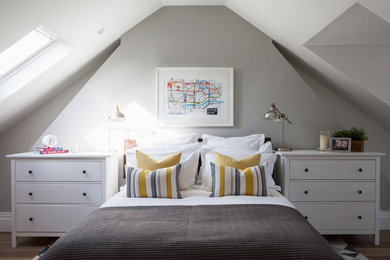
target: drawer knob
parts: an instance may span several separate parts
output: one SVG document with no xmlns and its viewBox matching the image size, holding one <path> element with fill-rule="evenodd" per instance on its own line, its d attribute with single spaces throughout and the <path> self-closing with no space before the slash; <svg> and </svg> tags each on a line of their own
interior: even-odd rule
<svg viewBox="0 0 390 260">
<path fill-rule="evenodd" d="M 304 171 L 307 172 L 309 171 L 308 168 L 305 168 Z"/>
<path fill-rule="evenodd" d="M 33 218 L 31 217 L 30 216 L 29 221 L 33 221 Z"/>
<path fill-rule="evenodd" d="M 85 192 L 81 195 L 86 196 L 87 194 Z"/>
<path fill-rule="evenodd" d="M 358 171 L 361 172 L 363 171 L 362 168 L 359 168 Z"/>
<path fill-rule="evenodd" d="M 358 193 L 361 194 L 362 194 L 362 190 L 359 190 Z"/>
<path fill-rule="evenodd" d="M 33 195 L 32 192 L 29 192 L 28 195 L 31 196 Z"/>
<path fill-rule="evenodd" d="M 306 190 L 303 192 L 306 194 L 308 194 L 308 191 Z"/>
<path fill-rule="evenodd" d="M 83 170 L 82 173 L 85 174 L 86 174 L 86 170 Z"/>
<path fill-rule="evenodd" d="M 307 220 L 309 218 L 306 216 L 303 217 Z"/>
<path fill-rule="evenodd" d="M 362 219 L 362 216 L 358 216 L 358 219 Z"/>
<path fill-rule="evenodd" d="M 28 173 L 31 174 L 32 174 L 32 170 L 29 170 Z"/>
</svg>

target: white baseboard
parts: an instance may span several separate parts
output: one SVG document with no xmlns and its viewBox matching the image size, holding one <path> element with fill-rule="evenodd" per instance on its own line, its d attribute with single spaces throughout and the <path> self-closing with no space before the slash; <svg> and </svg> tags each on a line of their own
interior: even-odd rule
<svg viewBox="0 0 390 260">
<path fill-rule="evenodd" d="M 11 228 L 12 216 L 11 212 L 0 212 L 0 232 L 11 232 L 12 226 Z M 381 211 L 380 214 L 380 230 L 390 230 L 390 211 Z"/>
<path fill-rule="evenodd" d="M 390 230 L 390 211 L 380 211 L 380 230 Z"/>
<path fill-rule="evenodd" d="M 0 212 L 0 232 L 11 232 L 12 226 L 11 228 L 12 216 L 11 212 Z"/>
</svg>

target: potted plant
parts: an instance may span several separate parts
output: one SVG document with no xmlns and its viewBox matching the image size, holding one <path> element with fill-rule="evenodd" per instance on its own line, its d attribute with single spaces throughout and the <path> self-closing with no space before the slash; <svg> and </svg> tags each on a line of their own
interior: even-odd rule
<svg viewBox="0 0 390 260">
<path fill-rule="evenodd" d="M 364 141 L 368 139 L 366 131 L 364 129 L 360 129 L 355 127 L 352 127 L 349 129 L 337 131 L 333 134 L 333 137 L 338 137 L 351 138 L 351 152 L 364 152 Z"/>
</svg>

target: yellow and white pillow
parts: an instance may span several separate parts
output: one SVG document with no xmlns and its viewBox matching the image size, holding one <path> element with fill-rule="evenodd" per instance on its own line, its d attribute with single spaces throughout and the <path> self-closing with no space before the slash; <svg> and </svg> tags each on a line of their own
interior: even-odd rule
<svg viewBox="0 0 390 260">
<path fill-rule="evenodd" d="M 127 197 L 162 198 L 170 198 L 177 199 L 182 197 L 179 191 L 178 181 L 181 165 L 179 164 L 174 166 L 166 168 L 158 169 L 152 171 L 150 170 L 140 169 L 129 167 L 126 170 L 126 181 Z"/>
<path fill-rule="evenodd" d="M 141 167 L 137 166 L 136 152 L 140 151 L 157 160 L 161 160 L 170 155 L 177 153 L 181 153 L 181 157 L 180 161 L 181 167 L 179 178 L 179 186 L 180 190 L 186 189 L 190 187 L 195 184 L 198 172 L 198 168 L 200 151 L 200 143 L 194 143 L 192 144 L 170 146 L 150 147 L 145 148 L 143 147 L 139 147 L 131 149 L 126 150 L 126 166 L 130 167 L 134 167 L 144 169 L 148 169 Z M 179 163 L 175 163 L 175 164 L 167 166 L 168 167 L 175 165 Z M 160 168 L 165 168 L 163 167 L 157 167 Z"/>
<path fill-rule="evenodd" d="M 215 153 L 215 164 L 220 165 L 226 166 L 239 169 L 241 170 L 250 167 L 256 166 L 260 164 L 261 154 L 258 153 L 242 159 L 241 160 L 237 160 L 232 157 L 216 152 Z"/>
<path fill-rule="evenodd" d="M 146 154 L 138 150 L 136 150 L 136 160 L 137 168 L 143 169 L 154 170 L 170 167 L 179 164 L 181 159 L 181 152 L 170 155 L 161 159 L 162 160 L 157 160 Z"/>
<path fill-rule="evenodd" d="M 242 170 L 230 167 L 215 164 L 211 162 L 212 184 L 212 192 L 210 197 L 219 197 L 231 195 L 239 195 L 262 196 L 267 196 L 267 191 L 265 171 L 264 166 L 255 166 L 246 168 Z"/>
<path fill-rule="evenodd" d="M 277 157 L 275 153 L 272 153 L 272 145 L 269 141 L 261 146 L 260 150 L 257 151 L 241 149 L 226 148 L 214 147 L 206 145 L 202 147 L 201 154 L 201 159 L 202 163 L 200 175 L 201 184 L 202 184 L 201 188 L 205 190 L 211 191 L 212 181 L 210 162 L 216 163 L 215 152 L 225 155 L 227 155 L 237 160 L 256 154 L 261 154 L 260 162 L 259 165 L 264 165 L 266 169 L 266 180 L 268 188 L 273 188 L 280 191 L 280 187 L 276 185 L 273 179 L 273 171 L 275 162 Z"/>
</svg>

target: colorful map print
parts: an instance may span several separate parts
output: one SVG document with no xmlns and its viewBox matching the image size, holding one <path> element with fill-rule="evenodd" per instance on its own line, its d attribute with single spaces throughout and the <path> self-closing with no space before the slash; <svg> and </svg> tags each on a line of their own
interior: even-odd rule
<svg viewBox="0 0 390 260">
<path fill-rule="evenodd" d="M 184 115 L 192 113 L 200 113 L 208 115 L 217 115 L 221 112 L 219 110 L 224 102 L 222 98 L 222 83 L 214 80 L 206 80 L 202 79 L 190 80 L 170 78 L 167 82 L 167 103 L 168 109 L 167 113 L 171 115 Z"/>
</svg>

